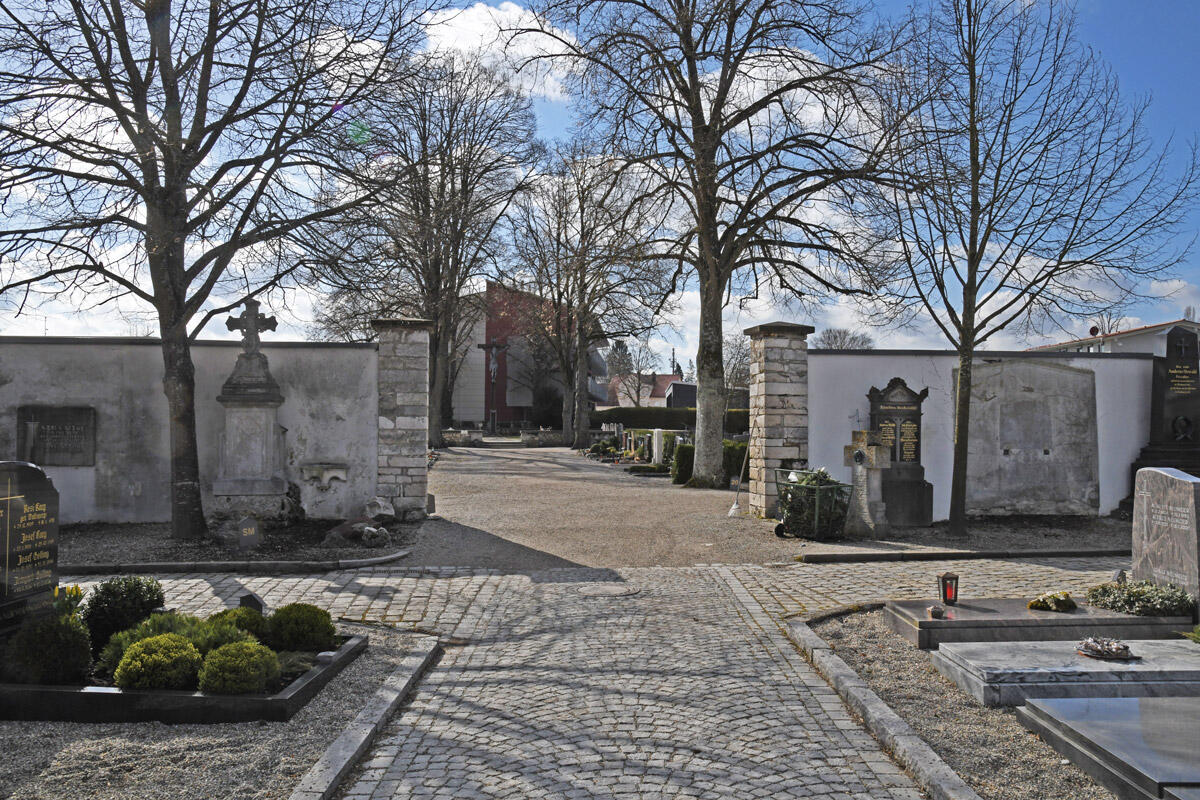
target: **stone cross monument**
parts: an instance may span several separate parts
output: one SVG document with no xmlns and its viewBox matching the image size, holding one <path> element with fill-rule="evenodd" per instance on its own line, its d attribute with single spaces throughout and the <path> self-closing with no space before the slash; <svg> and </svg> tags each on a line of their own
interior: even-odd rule
<svg viewBox="0 0 1200 800">
<path fill-rule="evenodd" d="M 882 494 L 883 490 L 882 473 L 891 466 L 891 448 L 882 444 L 879 431 L 853 431 L 852 443 L 844 448 L 844 464 L 852 468 L 852 486 L 844 531 L 846 538 L 877 538 L 887 534 L 890 529 Z"/>
<path fill-rule="evenodd" d="M 214 501 L 213 516 L 222 520 L 231 520 L 250 514 L 263 519 L 278 519 L 294 513 L 294 501 L 288 499 L 288 485 L 284 476 L 283 429 L 277 422 L 277 410 L 284 400 L 277 383 L 270 373 L 267 358 L 261 351 L 261 331 L 277 329 L 276 319 L 259 313 L 259 302 L 246 299 L 244 314 L 226 320 L 227 329 L 243 331 L 242 351 L 217 400 L 225 409 L 225 425 L 220 444 L 220 457 L 217 477 L 213 484 Z"/>
</svg>

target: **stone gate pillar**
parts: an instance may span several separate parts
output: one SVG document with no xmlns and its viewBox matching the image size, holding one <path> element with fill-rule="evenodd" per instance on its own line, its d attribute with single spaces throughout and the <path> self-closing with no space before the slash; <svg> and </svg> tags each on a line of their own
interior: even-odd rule
<svg viewBox="0 0 1200 800">
<path fill-rule="evenodd" d="M 423 518 L 426 509 L 427 477 L 430 321 L 418 319 L 379 319 L 371 322 L 378 335 L 377 494 L 392 503 L 397 516 L 409 520 Z"/>
<path fill-rule="evenodd" d="M 774 471 L 787 459 L 808 459 L 808 370 L 806 337 L 815 330 L 812 326 L 781 322 L 773 322 L 749 328 L 743 332 L 751 338 L 750 395 L 750 434 L 749 447 L 750 469 L 749 500 L 751 514 L 761 517 L 775 517 L 777 500 Z"/>
</svg>

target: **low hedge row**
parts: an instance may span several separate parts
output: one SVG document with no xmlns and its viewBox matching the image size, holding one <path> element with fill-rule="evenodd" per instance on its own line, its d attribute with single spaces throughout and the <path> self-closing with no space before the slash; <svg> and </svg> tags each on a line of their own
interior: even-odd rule
<svg viewBox="0 0 1200 800">
<path fill-rule="evenodd" d="M 593 413 L 591 419 L 594 424 L 613 423 L 620 423 L 626 428 L 638 428 L 651 430 L 656 428 L 680 430 L 685 429 L 694 429 L 696 424 L 696 408 L 636 407 L 619 407 Z M 725 435 L 742 435 L 749 431 L 749 409 L 729 409 L 725 416 Z"/>
</svg>

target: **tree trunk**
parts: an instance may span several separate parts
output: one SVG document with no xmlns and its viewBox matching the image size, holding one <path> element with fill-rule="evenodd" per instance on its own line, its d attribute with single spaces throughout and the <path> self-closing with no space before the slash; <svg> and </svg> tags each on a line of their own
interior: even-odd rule
<svg viewBox="0 0 1200 800">
<path fill-rule="evenodd" d="M 195 410 L 195 371 L 190 352 L 190 344 L 185 326 L 181 324 L 169 328 L 164 323 L 161 327 L 164 368 L 163 387 L 168 403 L 171 458 L 170 493 L 173 538 L 192 540 L 204 538 L 208 531 L 203 509 L 199 473 Z"/>
<path fill-rule="evenodd" d="M 954 442 L 949 521 L 951 534 L 962 535 L 966 533 L 966 499 L 969 441 L 970 403 L 972 380 L 973 343 L 964 342 L 959 347 L 959 362 L 955 401 Z"/>
<path fill-rule="evenodd" d="M 572 366 L 560 362 L 559 368 L 562 376 L 562 428 L 565 438 L 568 433 L 574 430 L 574 410 L 575 406 L 574 385 L 574 370 Z"/>
<path fill-rule="evenodd" d="M 432 448 L 441 448 L 445 444 L 442 436 L 443 408 L 449 369 L 449 338 L 444 332 L 435 331 L 431 339 L 430 383 L 428 401 L 428 445 Z"/>
<path fill-rule="evenodd" d="M 589 435 L 590 422 L 588 382 L 589 371 L 588 354 L 588 347 L 582 336 L 583 325 L 577 326 L 580 332 L 576 340 L 576 361 L 574 381 L 574 397 L 575 401 L 574 416 L 574 427 L 573 448 L 578 449 L 585 449 L 590 446 Z"/>
<path fill-rule="evenodd" d="M 723 452 L 725 398 L 722 331 L 723 287 L 702 277 L 699 331 L 699 345 L 696 357 L 697 383 L 697 403 L 694 466 L 692 480 L 689 485 L 705 487 L 719 487 L 724 475 Z"/>
</svg>

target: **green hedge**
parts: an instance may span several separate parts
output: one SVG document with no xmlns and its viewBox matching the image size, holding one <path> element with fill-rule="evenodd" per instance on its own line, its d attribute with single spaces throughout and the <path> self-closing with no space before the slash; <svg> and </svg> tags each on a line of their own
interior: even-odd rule
<svg viewBox="0 0 1200 800">
<path fill-rule="evenodd" d="M 690 444 L 680 444 L 676 446 L 675 455 L 672 465 L 672 483 L 677 484 L 684 484 L 691 479 L 693 470 L 695 447 Z"/>
<path fill-rule="evenodd" d="M 740 470 L 742 470 L 742 482 L 744 486 L 749 479 L 749 463 L 745 456 L 747 451 L 748 443 L 725 440 L 723 444 L 723 466 L 726 484 L 736 479 Z"/>
<path fill-rule="evenodd" d="M 696 427 L 696 408 L 634 407 L 619 407 L 593 413 L 591 417 L 592 424 L 619 423 L 628 428 L 638 428 L 651 430 L 657 428 L 679 430 Z M 745 409 L 731 409 L 726 412 L 725 423 L 725 434 L 730 435 L 741 435 L 749 431 L 749 411 Z"/>
</svg>

